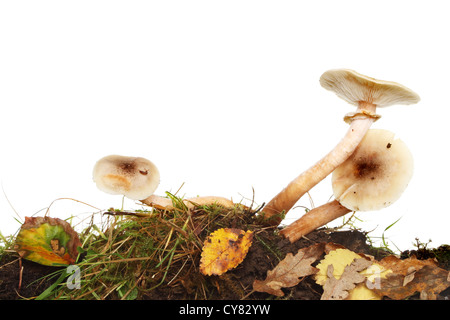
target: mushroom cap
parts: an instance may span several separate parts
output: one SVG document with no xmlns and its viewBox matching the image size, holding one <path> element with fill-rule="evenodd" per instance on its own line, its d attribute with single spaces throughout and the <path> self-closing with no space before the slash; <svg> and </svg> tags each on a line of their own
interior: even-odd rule
<svg viewBox="0 0 450 320">
<path fill-rule="evenodd" d="M 378 107 L 385 107 L 396 104 L 403 104 L 407 105 L 416 103 L 420 101 L 420 97 L 414 92 L 408 88 L 400 84 L 394 82 L 378 80 L 358 73 L 352 70 L 346 69 L 334 69 L 325 72 L 320 79 L 320 84 L 326 89 L 335 92 L 341 98 L 351 104 L 356 105 L 363 101 L 376 105 Z"/>
<path fill-rule="evenodd" d="M 95 165 L 93 171 L 93 179 L 99 189 L 107 193 L 114 194 L 121 194 L 133 200 L 142 200 L 153 194 L 160 182 L 160 175 L 156 166 L 150 161 L 144 158 L 138 157 L 132 157 L 116 155 L 109 155 L 99 160 Z"/>
<path fill-rule="evenodd" d="M 393 138 L 395 134 L 387 130 L 377 129 L 370 129 L 354 152 L 346 161 L 336 168 L 332 175 L 332 185 L 335 198 L 344 206 L 353 211 L 368 211 L 377 210 L 389 206 L 398 199 L 406 188 L 412 176 L 413 170 L 413 157 L 406 145 L 402 140 Z"/>
</svg>

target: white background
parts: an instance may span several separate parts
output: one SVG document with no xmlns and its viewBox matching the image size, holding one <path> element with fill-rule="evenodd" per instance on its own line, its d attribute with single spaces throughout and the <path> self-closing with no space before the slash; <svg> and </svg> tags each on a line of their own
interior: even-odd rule
<svg viewBox="0 0 450 320">
<path fill-rule="evenodd" d="M 42 215 L 53 200 L 63 197 L 73 198 L 101 209 L 122 206 L 122 197 L 105 194 L 96 188 L 91 175 L 94 163 L 104 155 L 115 154 L 146 157 L 160 168 L 161 180 L 157 193 L 176 192 L 181 196 L 214 195 L 227 197 L 249 205 L 254 194 L 256 206 L 268 201 L 300 173 L 312 165 L 338 143 L 349 127 L 341 119 L 355 108 L 320 86 L 319 79 L 323 72 L 336 68 L 349 68 L 371 77 L 401 83 L 419 94 L 422 102 L 409 106 L 395 106 L 378 110 L 382 117 L 373 127 L 394 131 L 409 147 L 415 158 L 415 175 L 401 198 L 389 208 L 376 212 L 358 213 L 358 225 L 376 241 L 388 225 L 401 218 L 385 235 L 393 248 L 410 249 L 416 237 L 432 246 L 448 243 L 449 211 L 447 203 L 450 178 L 448 152 L 449 121 L 450 25 L 448 1 L 244 1 L 1 1 L 0 6 L 0 134 L 1 140 L 0 177 L 4 193 L 0 193 L 0 230 L 4 236 L 13 233 L 20 227 L 18 216 Z M 98 211 L 77 201 L 61 200 L 52 204 L 49 215 L 66 219 L 75 215 L 74 224 Z M 309 193 L 316 207 L 327 202 L 333 193 L 328 177 Z M 303 214 L 304 208 L 298 207 L 290 212 L 284 223 L 289 223 Z M 142 208 L 132 200 L 125 200 L 124 209 Z M 297 205 L 313 207 L 306 195 Z"/>
</svg>

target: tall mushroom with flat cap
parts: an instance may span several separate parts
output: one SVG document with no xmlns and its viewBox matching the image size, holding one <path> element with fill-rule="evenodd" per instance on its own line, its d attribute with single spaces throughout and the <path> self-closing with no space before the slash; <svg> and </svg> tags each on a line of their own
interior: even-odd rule
<svg viewBox="0 0 450 320">
<path fill-rule="evenodd" d="M 420 99 L 418 95 L 409 89 L 397 83 L 378 80 L 362 75 L 354 71 L 345 69 L 337 69 L 325 72 L 320 79 L 320 83 L 325 89 L 333 91 L 341 98 L 357 107 L 356 111 L 347 114 L 344 119 L 350 126 L 344 138 L 323 158 L 288 184 L 288 186 L 275 196 L 262 210 L 270 223 L 278 225 L 281 221 L 280 214 L 288 212 L 303 195 L 332 172 L 352 154 L 374 121 L 381 117 L 375 113 L 377 107 L 385 107 L 397 104 L 410 104 L 417 103 Z"/>
<path fill-rule="evenodd" d="M 133 200 L 138 200 L 147 205 L 160 209 L 173 210 L 174 208 L 170 199 L 164 198 L 153 194 L 159 185 L 160 179 L 160 175 L 158 169 L 151 161 L 144 158 L 115 155 L 109 155 L 97 161 L 93 170 L 93 179 L 99 189 L 107 193 L 114 194 L 121 194 Z M 235 207 L 232 201 L 222 197 L 206 196 L 208 197 L 199 197 L 186 199 L 182 201 L 186 206 L 189 209 L 199 205 L 206 205 L 217 204 L 227 208 Z"/>
<path fill-rule="evenodd" d="M 405 143 L 399 139 L 395 139 L 395 134 L 389 131 L 380 129 L 370 129 L 352 155 L 332 172 L 332 186 L 335 200 L 310 211 L 299 219 L 282 230 L 281 233 L 292 242 L 297 240 L 308 233 L 345 214 L 352 211 L 375 211 L 389 206 L 398 199 L 406 188 L 413 174 L 413 157 Z"/>
</svg>

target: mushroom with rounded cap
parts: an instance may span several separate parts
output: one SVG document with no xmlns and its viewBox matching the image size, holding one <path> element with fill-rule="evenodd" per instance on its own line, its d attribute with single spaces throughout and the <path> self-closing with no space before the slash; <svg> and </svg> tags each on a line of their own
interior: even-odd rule
<svg viewBox="0 0 450 320">
<path fill-rule="evenodd" d="M 93 172 L 93 179 L 99 189 L 107 193 L 114 194 L 120 194 L 134 200 L 139 200 L 144 199 L 154 193 L 160 182 L 160 173 L 156 166 L 150 161 L 144 158 L 138 157 L 130 157 L 118 155 L 112 155 L 101 158 L 95 165 Z"/>
<path fill-rule="evenodd" d="M 164 198 L 153 194 L 160 182 L 160 174 L 156 166 L 150 161 L 141 157 L 133 157 L 117 155 L 109 155 L 98 160 L 93 169 L 93 179 L 99 189 L 107 193 L 114 194 L 121 194 L 133 200 L 138 200 L 147 205 L 160 209 L 173 210 L 174 208 L 170 199 Z M 208 197 L 200 197 L 184 199 L 183 202 L 189 210 L 197 205 L 206 205 L 217 204 L 228 208 L 235 207 L 232 201 L 222 197 L 206 196 Z"/>
<path fill-rule="evenodd" d="M 401 139 L 395 139 L 395 134 L 389 131 L 380 129 L 370 129 L 352 155 L 332 172 L 332 186 L 335 200 L 310 211 L 293 223 L 284 228 L 281 233 L 292 242 L 297 240 L 308 233 L 345 214 L 352 211 L 374 211 L 387 207 L 396 201 L 406 188 L 413 174 L 413 158 L 406 144 Z"/>
<path fill-rule="evenodd" d="M 347 114 L 344 119 L 350 126 L 344 138 L 326 155 L 313 166 L 302 173 L 291 182 L 262 209 L 266 219 L 274 224 L 279 224 L 281 220 L 280 214 L 288 212 L 303 195 L 332 172 L 350 156 L 361 141 L 373 122 L 381 117 L 375 113 L 377 107 L 385 107 L 397 104 L 416 104 L 420 99 L 418 95 L 409 89 L 395 82 L 377 80 L 347 69 L 336 69 L 325 72 L 320 79 L 320 83 L 325 89 L 333 91 L 341 98 L 357 107 L 356 111 Z"/>
</svg>

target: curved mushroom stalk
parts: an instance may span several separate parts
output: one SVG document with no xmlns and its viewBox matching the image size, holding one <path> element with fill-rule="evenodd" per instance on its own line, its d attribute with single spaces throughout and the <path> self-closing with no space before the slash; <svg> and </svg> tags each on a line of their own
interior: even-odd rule
<svg viewBox="0 0 450 320">
<path fill-rule="evenodd" d="M 347 208 L 343 206 L 336 200 L 335 200 L 313 209 L 306 213 L 302 217 L 286 227 L 279 232 L 292 243 L 300 239 L 300 238 L 336 219 L 343 216 L 352 211 Z"/>
<path fill-rule="evenodd" d="M 357 73 L 351 70 L 340 69 L 327 71 L 321 76 L 320 83 L 326 89 L 333 91 L 341 98 L 352 104 L 357 106 L 356 112 L 348 113 L 344 119 L 350 126 L 344 138 L 324 157 L 313 166 L 301 174 L 291 182 L 267 204 L 263 209 L 266 219 L 274 224 L 279 224 L 281 220 L 281 213 L 287 213 L 303 195 L 332 172 L 352 154 L 367 132 L 374 121 L 381 117 L 375 113 L 377 107 L 385 107 L 395 104 L 408 104 L 417 103 L 420 99 L 416 93 L 397 83 L 377 80 Z M 273 218 L 278 214 L 279 218 Z"/>
<path fill-rule="evenodd" d="M 93 179 L 99 189 L 107 193 L 114 194 L 121 194 L 133 200 L 138 200 L 147 205 L 155 208 L 167 210 L 175 210 L 171 200 L 153 194 L 160 182 L 160 174 L 156 166 L 150 161 L 144 158 L 115 155 L 110 155 L 101 159 L 95 164 L 93 172 Z M 206 197 L 200 197 L 185 199 L 183 202 L 189 210 L 196 206 L 217 204 L 227 208 L 233 208 L 234 204 L 231 200 L 221 197 L 208 196 Z"/>
<path fill-rule="evenodd" d="M 372 124 L 376 120 L 376 116 L 363 116 L 367 113 L 367 109 L 375 110 L 375 106 L 361 103 L 361 108 L 357 109 L 361 111 L 359 118 L 353 120 L 344 138 L 337 144 L 333 150 L 315 164 L 292 181 L 265 206 L 263 210 L 266 219 L 282 213 L 287 213 L 296 203 L 302 196 L 330 174 L 333 170 L 348 158 L 354 151 L 361 141 L 363 137 Z M 277 219 L 272 219 L 273 223 L 279 224 L 281 221 L 281 216 Z"/>
<path fill-rule="evenodd" d="M 332 184 L 335 200 L 309 211 L 299 219 L 282 230 L 281 234 L 293 242 L 314 230 L 352 211 L 374 211 L 387 207 L 396 201 L 406 188 L 413 174 L 413 158 L 405 143 L 399 139 L 394 139 L 394 133 L 386 130 L 376 129 L 370 129 L 353 154 L 332 173 Z"/>
<path fill-rule="evenodd" d="M 197 206 L 210 205 L 216 204 L 225 208 L 229 209 L 234 208 L 235 204 L 230 200 L 222 197 L 208 196 L 199 197 L 184 199 L 182 200 L 185 206 L 190 210 Z M 144 204 L 158 209 L 165 210 L 175 210 L 171 199 L 165 198 L 156 195 L 152 195 L 147 198 L 143 200 L 139 200 Z"/>
</svg>

